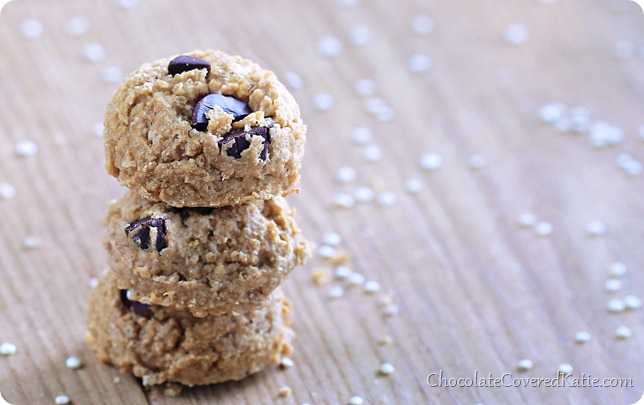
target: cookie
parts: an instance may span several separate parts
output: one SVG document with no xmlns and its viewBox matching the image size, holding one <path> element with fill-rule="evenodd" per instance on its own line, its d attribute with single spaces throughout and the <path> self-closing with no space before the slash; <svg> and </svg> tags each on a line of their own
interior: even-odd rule
<svg viewBox="0 0 644 405">
<path fill-rule="evenodd" d="M 292 191 L 298 182 L 300 163 L 304 151 L 305 127 L 300 118 L 299 108 L 292 96 L 273 73 L 246 59 L 211 50 L 192 52 L 188 55 L 166 58 L 142 66 L 128 77 L 114 95 L 107 108 L 104 134 L 107 171 L 126 186 L 146 199 L 163 202 L 176 207 L 215 207 L 237 204 L 258 199 L 266 199 Z"/>
<path fill-rule="evenodd" d="M 105 220 L 107 231 L 105 240 L 110 268 L 117 275 L 118 288 L 130 290 L 135 300 L 150 304 L 186 309 L 196 316 L 235 311 L 242 312 L 263 305 L 274 290 L 296 265 L 303 264 L 308 257 L 310 249 L 294 220 L 294 212 L 282 197 L 217 208 L 176 208 L 160 202 L 149 201 L 132 192 L 128 192 L 110 205 Z"/>
<path fill-rule="evenodd" d="M 214 315 L 202 318 L 195 318 L 188 312 L 160 306 L 149 306 L 129 300 L 127 291 L 117 289 L 114 273 L 110 272 L 101 278 L 97 286 L 90 294 L 89 303 L 87 340 L 97 353 L 100 360 L 114 364 L 123 374 L 132 374 L 143 379 L 144 385 L 154 385 L 166 382 L 176 382 L 189 386 L 208 384 L 232 380 L 238 380 L 261 370 L 270 364 L 278 364 L 281 355 L 289 355 L 294 334 L 288 325 L 290 304 L 279 289 L 271 295 L 268 306 L 248 313 L 238 314 Z"/>
</svg>

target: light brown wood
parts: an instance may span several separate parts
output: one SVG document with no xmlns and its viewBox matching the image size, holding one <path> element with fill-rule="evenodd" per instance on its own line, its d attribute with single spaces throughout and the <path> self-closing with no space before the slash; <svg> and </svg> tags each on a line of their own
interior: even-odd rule
<svg viewBox="0 0 644 405">
<path fill-rule="evenodd" d="M 191 1 L 140 0 L 134 8 L 122 9 L 114 1 L 18 0 L 5 7 L 0 17 L 0 183 L 12 183 L 18 191 L 15 198 L 0 202 L 0 341 L 16 343 L 17 354 L 0 358 L 0 393 L 13 404 L 52 404 L 56 395 L 67 394 L 75 404 L 212 404 L 217 403 L 346 404 L 352 395 L 361 395 L 367 404 L 518 404 L 632 404 L 644 390 L 644 317 L 641 309 L 619 314 L 606 312 L 609 298 L 632 294 L 644 299 L 644 176 L 626 176 L 614 163 L 619 153 L 627 153 L 644 162 L 644 142 L 637 141 L 636 128 L 644 123 L 644 60 L 640 48 L 644 43 L 644 15 L 635 3 L 625 0 L 567 0 L 548 5 L 536 1 L 406 1 L 363 0 L 355 7 L 342 7 L 338 1 Z M 344 296 L 331 301 L 326 294 L 338 281 L 316 287 L 310 280 L 313 270 L 327 265 L 320 257 L 294 272 L 284 286 L 294 303 L 296 339 L 295 366 L 286 370 L 272 368 L 241 382 L 189 389 L 178 398 L 165 398 L 158 390 L 144 391 L 138 381 L 98 362 L 84 342 L 86 302 L 90 279 L 105 270 L 102 219 L 108 201 L 125 191 L 103 171 L 102 139 L 92 132 L 116 86 L 101 79 L 102 70 L 113 65 L 128 73 L 144 62 L 193 49 L 217 48 L 253 59 L 283 77 L 290 70 L 303 76 L 304 88 L 294 90 L 309 130 L 300 194 L 289 197 L 298 210 L 300 225 L 311 240 L 319 243 L 326 232 L 339 232 L 350 258 L 347 265 L 383 286 L 383 291 L 369 296 L 359 288 L 346 289 Z M 441 388 L 428 386 L 427 375 L 442 370 L 447 378 L 511 374 L 515 377 L 555 377 L 559 363 L 571 363 L 576 376 L 633 378 L 632 388 Z M 586 135 L 560 134 L 537 119 L 539 108 L 550 100 L 589 107 L 593 121 L 604 120 L 625 129 L 624 142 L 598 151 L 589 146 Z M 335 193 L 354 191 L 359 184 L 394 192 L 399 202 L 390 208 L 371 201 L 346 210 L 333 207 Z M 365 77 L 376 80 L 377 93 L 396 110 L 395 120 L 380 122 L 365 111 L 363 98 L 353 90 L 356 80 Z M 362 124 L 371 128 L 384 157 L 378 163 L 365 163 L 362 147 L 350 142 L 351 129 Z M 525 211 L 553 224 L 553 234 L 543 237 L 517 226 L 517 217 Z M 316 54 L 316 41 L 326 34 L 341 38 L 345 48 L 337 58 L 325 59 Z M 611 262 L 625 262 L 624 289 L 611 295 L 603 292 Z M 511 46 L 502 37 L 507 27 L 514 23 L 526 25 L 531 36 L 525 45 Z M 430 14 L 436 30 L 426 38 L 413 33 L 410 20 L 418 13 Z M 406 61 L 416 52 L 429 54 L 433 63 L 428 73 L 411 74 Z M 72 16 L 87 16 L 90 30 L 79 38 L 66 35 L 64 25 Z M 444 156 L 444 167 L 433 173 L 420 170 L 419 157 L 430 150 Z M 370 43 L 359 48 L 348 41 L 351 28 L 368 26 L 374 34 Z M 107 57 L 94 64 L 83 59 L 83 47 L 92 41 L 104 45 Z M 31 17 L 43 22 L 43 36 L 29 40 L 21 34 L 21 23 Z M 23 158 L 13 152 L 16 143 L 27 138 L 39 144 L 38 156 Z M 334 172 L 344 165 L 358 170 L 358 181 L 348 185 L 336 182 Z M 620 61 L 613 56 L 617 41 L 628 41 L 636 46 L 634 58 Z M 323 92 L 333 95 L 336 107 L 324 113 L 314 108 L 313 95 Z M 609 228 L 605 236 L 589 237 L 584 230 L 591 221 L 602 221 Z M 485 154 L 489 164 L 478 171 L 467 167 L 471 154 Z M 417 196 L 405 192 L 404 182 L 411 177 L 421 179 L 423 188 Z M 378 303 L 388 295 L 400 312 L 388 318 Z M 81 357 L 85 366 L 79 370 L 66 369 L 65 359 L 72 354 Z M 621 342 L 614 337 L 617 326 L 628 325 L 634 336 Z M 390 362 L 397 370 L 389 377 L 376 375 L 380 362 Z M 33 234 L 43 242 L 39 249 L 24 250 L 23 240 Z M 576 331 L 587 330 L 593 339 L 584 345 L 573 343 Z M 515 367 L 523 357 L 534 361 L 534 369 L 520 374 Z M 292 397 L 278 397 L 281 386 L 292 387 Z M 392 344 L 378 343 L 388 335 Z"/>
</svg>

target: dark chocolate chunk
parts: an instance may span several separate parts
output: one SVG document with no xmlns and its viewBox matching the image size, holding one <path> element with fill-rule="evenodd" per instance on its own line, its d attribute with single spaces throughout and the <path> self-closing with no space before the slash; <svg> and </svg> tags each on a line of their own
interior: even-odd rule
<svg viewBox="0 0 644 405">
<path fill-rule="evenodd" d="M 253 136 L 260 136 L 264 138 L 264 146 L 260 154 L 260 159 L 265 161 L 267 157 L 268 149 L 271 140 L 269 131 L 273 126 L 274 124 L 272 119 L 268 118 L 266 120 L 266 126 L 253 127 L 246 131 L 242 128 L 237 130 L 232 131 L 224 136 L 224 137 L 219 143 L 219 147 L 221 148 L 231 142 L 235 143 L 227 149 L 227 155 L 237 159 L 241 158 L 241 153 L 250 146 L 250 141 L 246 139 L 246 135 Z"/>
<path fill-rule="evenodd" d="M 149 315 L 151 311 L 149 305 L 128 299 L 128 290 L 120 290 L 120 298 L 122 303 L 127 309 L 132 311 L 137 315 L 145 317 Z"/>
<path fill-rule="evenodd" d="M 126 235 L 131 237 L 134 243 L 136 243 L 142 250 L 146 250 L 150 247 L 152 239 L 151 231 L 154 229 L 155 233 L 155 250 L 159 252 L 168 246 L 167 244 L 166 237 L 167 231 L 164 218 L 158 218 L 144 217 L 128 225 L 125 229 Z"/>
<path fill-rule="evenodd" d="M 181 55 L 169 61 L 168 68 L 168 73 L 173 76 L 180 73 L 196 69 L 202 69 L 204 68 L 210 71 L 210 63 L 202 59 L 195 57 L 187 55 Z"/>
<path fill-rule="evenodd" d="M 225 112 L 233 115 L 235 121 L 241 119 L 252 112 L 248 104 L 231 96 L 227 96 L 220 93 L 211 93 L 199 100 L 194 109 L 191 123 L 192 127 L 200 131 L 206 130 L 208 125 L 208 119 L 205 115 L 216 106 L 222 108 Z"/>
</svg>

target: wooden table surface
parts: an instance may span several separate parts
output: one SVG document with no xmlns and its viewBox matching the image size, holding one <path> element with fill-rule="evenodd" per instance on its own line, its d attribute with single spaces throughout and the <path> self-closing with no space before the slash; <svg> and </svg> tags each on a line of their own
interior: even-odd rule
<svg viewBox="0 0 644 405">
<path fill-rule="evenodd" d="M 57 395 L 67 394 L 74 404 L 347 404 L 352 396 L 361 396 L 366 404 L 632 404 L 644 391 L 644 318 L 642 308 L 610 313 L 607 307 L 644 298 L 644 136 L 637 133 L 644 119 L 644 13 L 629 0 L 512 1 L 366 0 L 187 1 L 151 0 L 128 1 L 20 0 L 8 4 L 0 16 L 0 342 L 15 343 L 17 353 L 0 357 L 0 393 L 12 404 L 53 404 Z M 332 231 L 343 237 L 335 252 L 349 268 L 383 287 L 373 295 L 332 277 L 336 261 L 318 256 L 292 274 L 283 286 L 294 303 L 294 327 L 298 335 L 293 367 L 283 370 L 273 367 L 243 381 L 185 390 L 179 398 L 164 398 L 159 389 L 145 391 L 139 381 L 97 361 L 84 341 L 86 304 L 91 279 L 106 270 L 102 220 L 108 201 L 125 191 L 105 173 L 100 123 L 118 78 L 145 62 L 192 49 L 216 48 L 253 59 L 289 82 L 309 128 L 300 194 L 289 197 L 305 235 L 318 244 Z M 441 373 L 445 378 L 504 377 L 511 384 L 514 378 L 555 378 L 561 363 L 573 366 L 572 378 L 631 378 L 629 387 L 570 387 L 549 387 L 429 386 L 428 375 Z M 538 112 L 549 102 L 561 102 L 570 108 L 553 123 L 541 123 Z M 374 201 L 358 202 L 352 207 L 336 207 L 336 198 L 350 205 L 350 195 L 367 198 L 372 190 Z M 361 145 L 353 133 L 358 126 L 370 129 L 373 137 Z M 436 152 L 444 161 L 431 170 L 432 158 L 421 168 L 421 155 Z M 75 371 L 65 366 L 67 356 L 81 357 L 84 367 Z M 396 371 L 387 377 L 377 374 L 381 362 L 391 363 Z M 422 18 L 417 15 L 430 15 L 435 26 L 426 36 Z M 533 368 L 522 372 L 516 368 L 521 359 L 531 359 Z M 630 329 L 632 337 L 620 340 L 616 335 L 621 325 Z M 575 343 L 577 331 L 589 332 L 589 342 Z M 520 227 L 518 219 L 539 221 L 537 227 Z M 573 116 L 579 132 L 564 131 Z M 288 398 L 277 394 L 286 385 L 293 390 Z M 542 113 L 558 118 L 556 107 Z"/>
</svg>

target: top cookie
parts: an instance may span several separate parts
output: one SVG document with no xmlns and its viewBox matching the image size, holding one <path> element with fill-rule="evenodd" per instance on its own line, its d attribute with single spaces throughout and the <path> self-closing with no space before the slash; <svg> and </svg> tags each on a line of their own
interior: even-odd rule
<svg viewBox="0 0 644 405">
<path fill-rule="evenodd" d="M 162 59 L 151 64 L 145 64 L 128 77 L 114 95 L 107 108 L 105 126 L 106 170 L 123 184 L 148 200 L 164 202 L 175 207 L 217 207 L 237 204 L 258 199 L 268 199 L 292 190 L 299 180 L 300 161 L 304 151 L 305 127 L 300 118 L 298 106 L 292 96 L 274 74 L 245 59 L 212 50 L 191 52 L 187 55 Z"/>
</svg>

